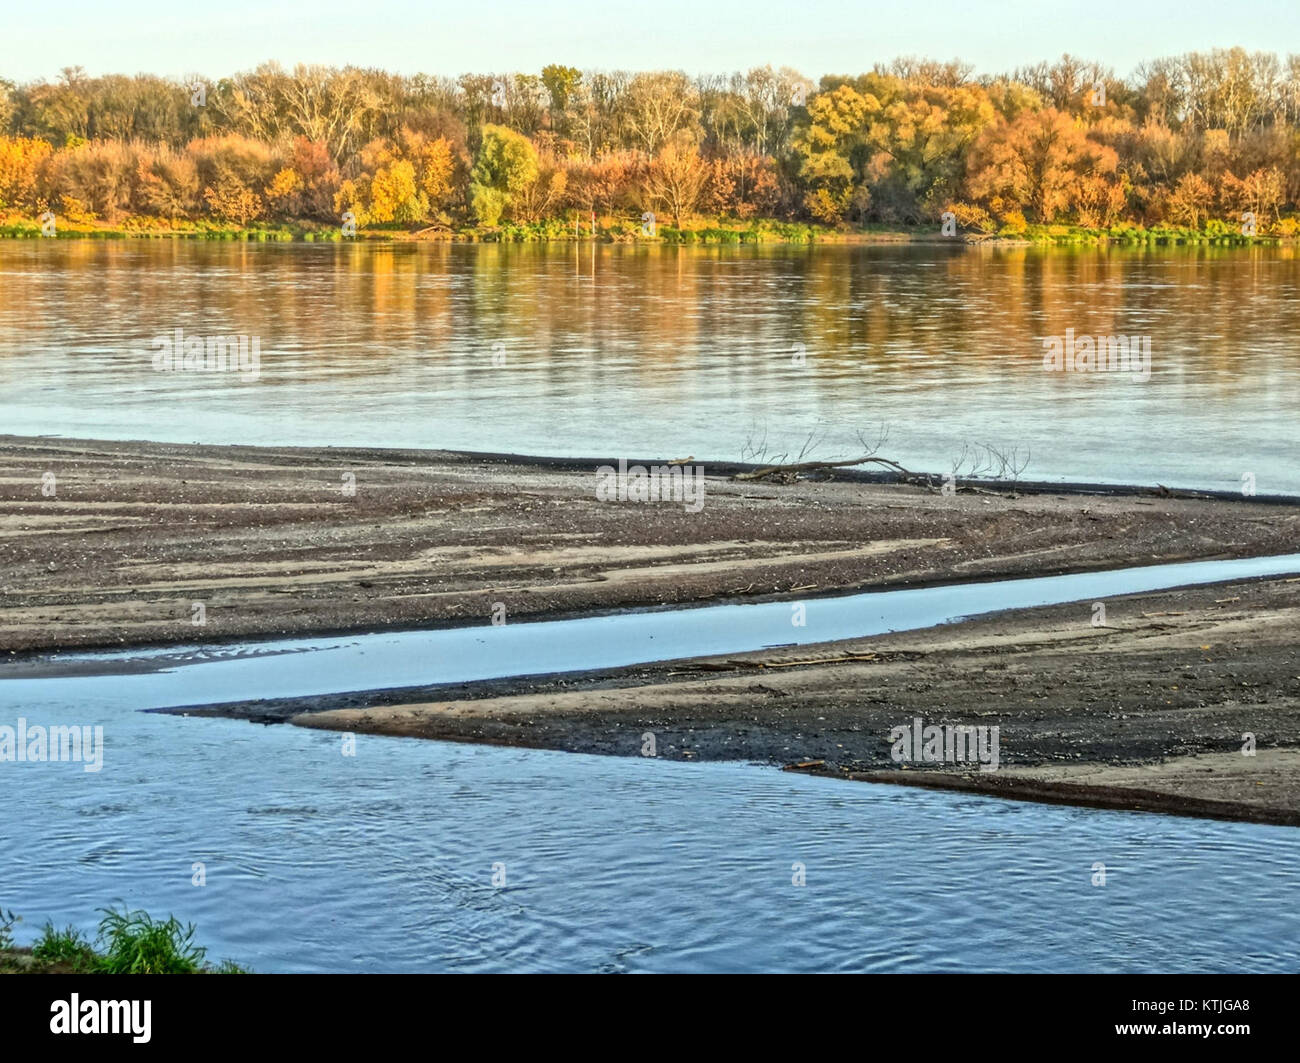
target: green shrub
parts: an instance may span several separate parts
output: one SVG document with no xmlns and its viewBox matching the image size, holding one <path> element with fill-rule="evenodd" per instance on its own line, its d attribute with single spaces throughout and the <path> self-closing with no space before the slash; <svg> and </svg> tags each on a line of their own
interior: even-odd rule
<svg viewBox="0 0 1300 1063">
<path fill-rule="evenodd" d="M 161 974 L 196 973 L 202 970 L 206 950 L 193 942 L 195 930 L 193 924 L 182 925 L 174 916 L 164 920 L 155 920 L 143 911 L 101 909 L 105 916 L 100 924 L 98 942 L 102 952 L 96 964 L 96 972 L 111 974 Z"/>
</svg>

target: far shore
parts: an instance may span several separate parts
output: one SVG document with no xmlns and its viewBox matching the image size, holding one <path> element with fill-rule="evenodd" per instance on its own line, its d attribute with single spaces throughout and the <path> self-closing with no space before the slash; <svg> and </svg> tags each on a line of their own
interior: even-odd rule
<svg viewBox="0 0 1300 1063">
<path fill-rule="evenodd" d="M 1148 227 L 1127 223 L 1107 229 L 1063 224 L 1038 224 L 992 232 L 961 230 L 947 236 L 934 224 L 904 225 L 837 226 L 767 218 L 696 220 L 679 228 L 663 225 L 652 234 L 643 233 L 640 222 L 606 217 L 593 227 L 584 220 L 575 231 L 572 216 L 534 223 L 491 227 L 434 225 L 415 227 L 362 228 L 345 237 L 340 226 L 319 222 L 260 222 L 244 225 L 212 219 L 170 225 L 165 219 L 136 218 L 126 222 L 63 222 L 52 234 L 44 233 L 40 222 L 30 217 L 0 215 L 0 240 L 163 240 L 292 243 L 432 243 L 679 246 L 936 244 L 1007 248 L 1080 246 L 1126 248 L 1183 246 L 1223 248 L 1296 247 L 1300 237 L 1266 233 L 1249 236 L 1168 225 Z"/>
<path fill-rule="evenodd" d="M 1300 540 L 1300 501 L 1098 485 L 966 484 L 956 493 L 842 469 L 819 483 L 733 480 L 746 466 L 706 464 L 707 504 L 695 514 L 676 504 L 598 503 L 592 461 L 409 450 L 178 445 L 0 436 L 6 474 L 0 482 L 0 650 L 7 675 L 51 674 L 44 655 L 58 651 L 244 641 L 313 634 L 559 618 L 627 609 L 778 599 L 1119 568 L 1168 562 L 1295 553 Z M 685 760 L 754 760 L 855 779 L 956 787 L 1004 796 L 1300 825 L 1300 576 L 1116 597 L 1099 626 L 1088 603 L 1006 613 L 936 629 L 730 657 L 421 690 L 374 691 L 184 711 L 345 730 L 636 756 L 645 732 L 657 735 L 657 756 Z M 1004 767 L 989 773 L 898 765 L 890 759 L 889 728 L 919 716 L 933 723 L 1001 723 Z M 1254 735 L 1256 756 L 1242 755 L 1243 734 Z M 48 473 L 58 490 L 41 494 Z"/>
</svg>

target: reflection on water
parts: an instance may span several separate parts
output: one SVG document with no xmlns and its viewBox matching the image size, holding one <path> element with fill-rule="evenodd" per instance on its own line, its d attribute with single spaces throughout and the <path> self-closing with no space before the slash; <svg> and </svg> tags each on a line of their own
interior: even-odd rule
<svg viewBox="0 0 1300 1063">
<path fill-rule="evenodd" d="M 1295 971 L 1300 963 L 1300 914 L 1293 903 L 1300 830 L 1028 804 L 813 778 L 739 764 L 688 764 L 358 736 L 355 757 L 342 756 L 340 734 L 143 714 L 108 694 L 72 703 L 49 697 L 4 706 L 2 722 L 22 713 L 33 724 L 102 722 L 107 740 L 103 771 L 92 775 L 77 764 L 0 764 L 0 904 L 35 920 L 93 928 L 95 908 L 115 900 L 197 922 L 203 943 L 260 971 L 564 970 L 569 971 L 833 970 L 838 971 Z M 1107 865 L 1106 886 L 1091 885 L 1096 862 Z M 505 864 L 505 888 L 492 886 L 493 864 Z M 192 886 L 195 862 L 206 865 L 206 886 Z M 793 864 L 805 865 L 806 886 L 792 886 Z M 22 925 L 18 940 L 31 941 L 39 926 Z"/>
<path fill-rule="evenodd" d="M 1253 472 L 1260 493 L 1300 493 L 1295 405 L 1300 366 L 1300 260 L 1295 249 L 1044 250 L 921 246 L 676 248 L 672 247 L 492 245 L 251 245 L 220 242 L 0 241 L 0 376 L 4 431 L 177 441 L 415 446 L 554 454 L 737 458 L 765 438 L 769 456 L 800 449 L 811 433 L 824 438 L 819 455 L 848 457 L 859 451 L 858 430 L 890 427 L 884 452 L 913 467 L 945 471 L 966 442 L 1030 448 L 1028 476 L 1237 488 Z M 263 370 L 255 384 L 228 374 L 159 373 L 151 367 L 149 339 L 179 327 L 188 334 L 260 336 Z M 1146 384 L 1118 375 L 1043 372 L 1042 340 L 1071 330 L 1088 336 L 1149 335 L 1154 371 Z"/>
</svg>

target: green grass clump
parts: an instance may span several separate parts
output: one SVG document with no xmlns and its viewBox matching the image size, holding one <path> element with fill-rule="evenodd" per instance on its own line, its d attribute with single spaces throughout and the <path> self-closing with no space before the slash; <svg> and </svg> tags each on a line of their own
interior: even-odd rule
<svg viewBox="0 0 1300 1063">
<path fill-rule="evenodd" d="M 65 965 L 77 971 L 88 971 L 94 968 L 96 956 L 90 942 L 71 926 L 60 932 L 51 923 L 47 922 L 39 939 L 32 949 L 32 957 L 42 964 Z"/>
<path fill-rule="evenodd" d="M 192 924 L 183 924 L 173 916 L 158 920 L 141 910 L 131 911 L 124 907 L 98 910 L 104 914 L 93 943 L 72 926 L 61 931 L 48 921 L 31 950 L 16 949 L 11 930 L 18 918 L 0 908 L 0 970 L 22 969 L 35 973 L 152 974 L 248 973 L 230 960 L 213 965 L 206 962 L 206 949 L 194 942 L 195 928 Z"/>
<path fill-rule="evenodd" d="M 143 911 L 128 911 L 124 908 L 121 912 L 114 909 L 100 909 L 105 914 L 99 929 L 99 944 L 103 951 L 96 961 L 96 972 L 111 974 L 178 974 L 197 973 L 203 969 L 206 950 L 193 942 L 195 930 L 193 924 L 182 925 L 174 916 L 164 920 L 155 920 Z"/>
</svg>

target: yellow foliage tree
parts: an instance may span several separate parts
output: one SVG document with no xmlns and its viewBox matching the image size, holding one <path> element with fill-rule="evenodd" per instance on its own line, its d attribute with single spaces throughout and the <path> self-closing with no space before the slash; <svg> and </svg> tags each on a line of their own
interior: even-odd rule
<svg viewBox="0 0 1300 1063">
<path fill-rule="evenodd" d="M 343 182 L 335 199 L 336 209 L 356 212 L 359 223 L 413 223 L 425 219 L 431 211 L 443 206 L 454 190 L 456 159 L 450 141 L 441 137 L 431 139 L 404 127 L 393 141 L 384 139 L 373 141 L 362 150 L 360 158 L 361 174 Z"/>
<path fill-rule="evenodd" d="M 42 166 L 52 153 L 52 146 L 42 139 L 18 137 L 0 137 L 0 208 L 37 209 L 37 185 Z"/>
<path fill-rule="evenodd" d="M 291 167 L 285 167 L 278 172 L 264 191 L 267 202 L 274 210 L 284 213 L 292 213 L 304 187 L 304 181 L 301 175 Z"/>
<path fill-rule="evenodd" d="M 377 222 L 412 222 L 420 219 L 424 213 L 425 205 L 416 179 L 415 168 L 411 160 L 395 158 L 379 168 L 371 179 L 369 203 L 367 210 L 370 220 Z"/>
</svg>

